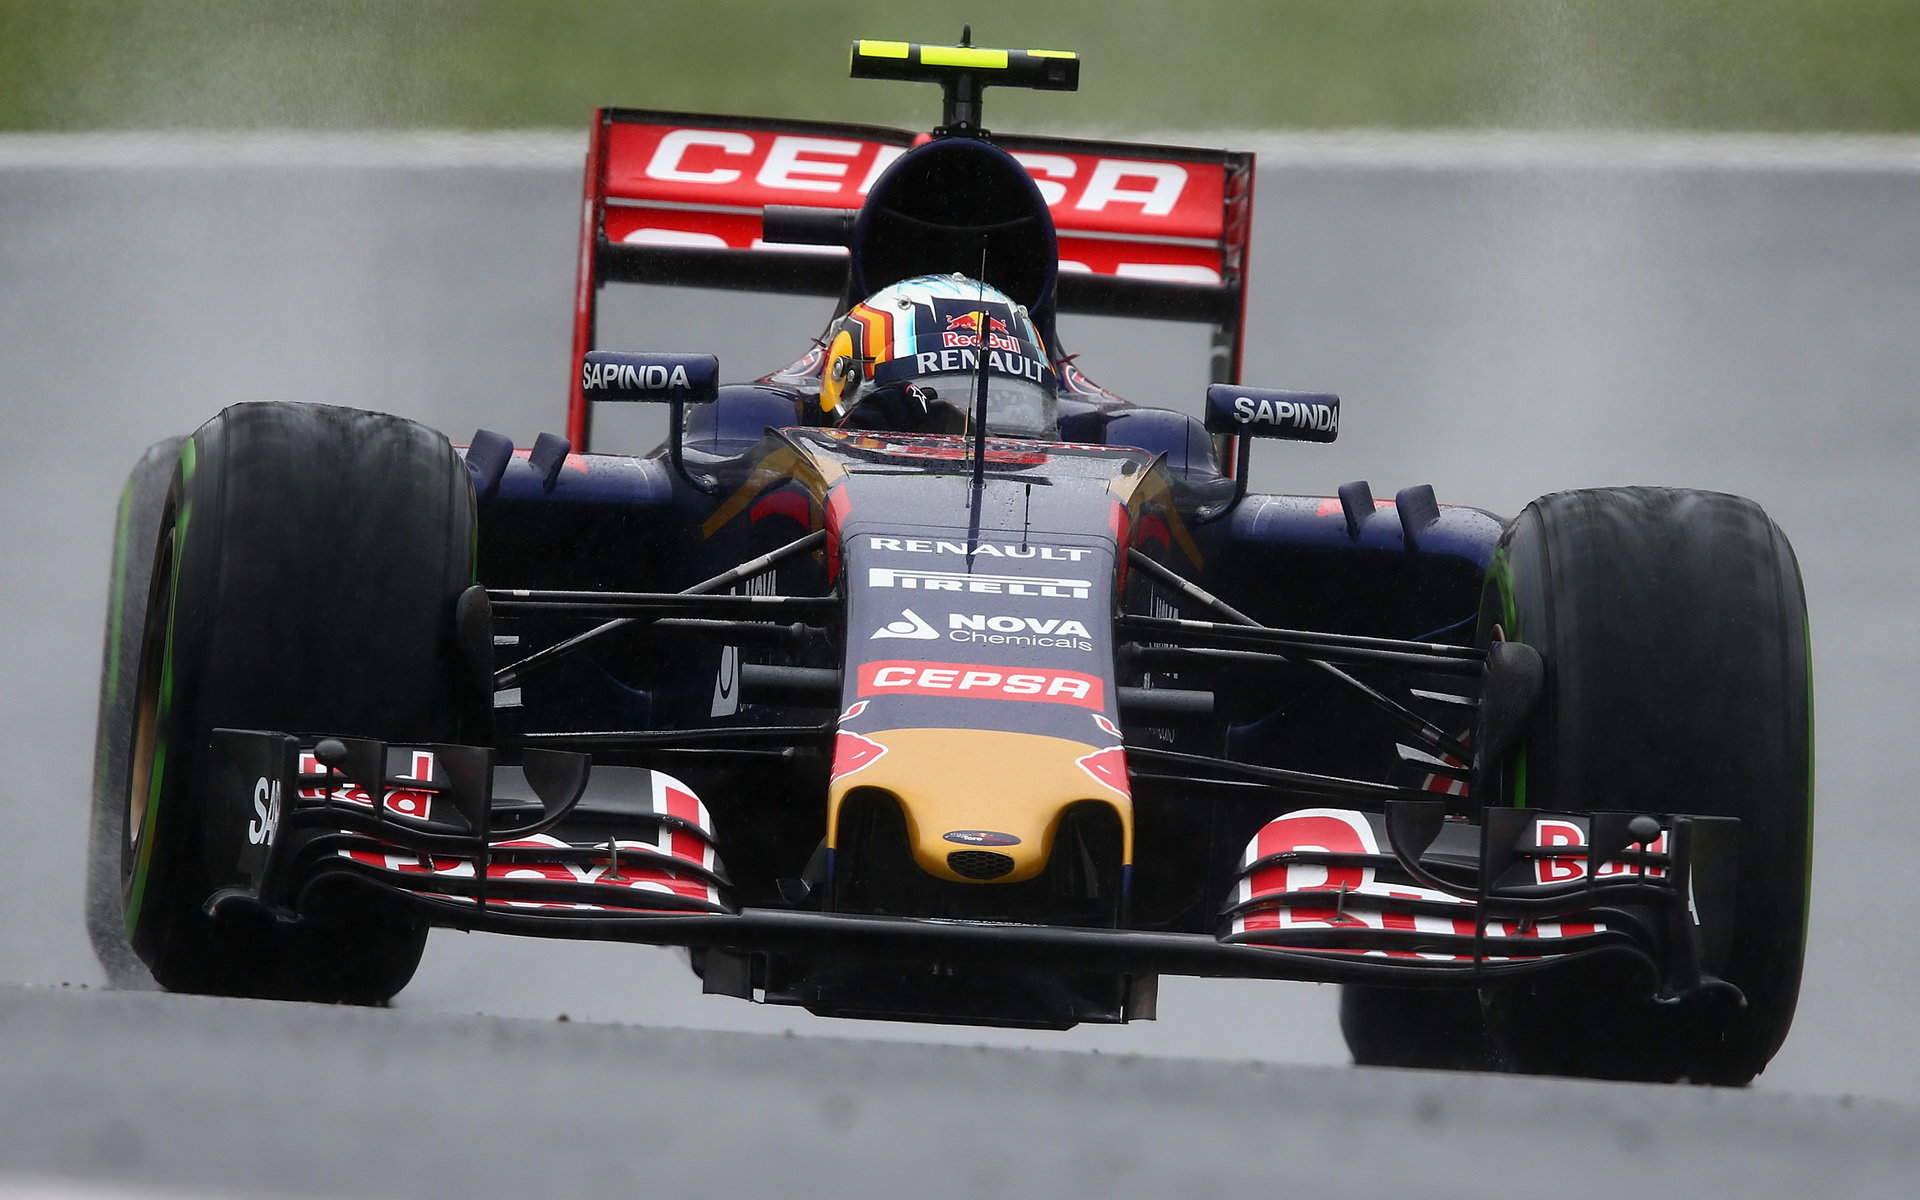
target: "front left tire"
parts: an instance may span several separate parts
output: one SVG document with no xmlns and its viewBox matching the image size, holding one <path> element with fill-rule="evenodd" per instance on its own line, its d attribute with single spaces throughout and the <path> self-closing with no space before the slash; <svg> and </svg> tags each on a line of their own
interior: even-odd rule
<svg viewBox="0 0 1920 1200">
<path fill-rule="evenodd" d="M 1801 976 L 1809 898 L 1813 795 L 1811 663 L 1805 597 L 1795 556 L 1779 527 L 1752 501 L 1724 494 L 1669 488 L 1609 488 L 1543 496 L 1516 518 L 1502 537 L 1483 603 L 1482 643 L 1498 632 L 1539 649 L 1546 667 L 1546 689 L 1526 737 L 1500 771 L 1499 803 L 1577 811 L 1608 809 L 1738 818 L 1737 865 L 1727 958 L 1716 973 L 1739 989 L 1741 1002 L 1705 994 L 1658 1005 L 1638 982 L 1605 967 L 1550 974 L 1492 991 L 1486 1012 L 1501 1057 L 1517 1072 L 1744 1086 L 1772 1059 L 1791 1027 Z"/>
</svg>

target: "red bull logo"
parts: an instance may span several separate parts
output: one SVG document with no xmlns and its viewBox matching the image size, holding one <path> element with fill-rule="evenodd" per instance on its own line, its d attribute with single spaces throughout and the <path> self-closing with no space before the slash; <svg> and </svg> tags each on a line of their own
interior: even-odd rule
<svg viewBox="0 0 1920 1200">
<path fill-rule="evenodd" d="M 1018 350 L 1020 345 L 1006 322 L 981 311 L 951 315 L 947 320 L 942 337 L 943 349 L 979 347 L 982 324 L 986 325 L 990 349 Z"/>
<path fill-rule="evenodd" d="M 980 311 L 954 315 L 947 320 L 947 330 L 962 330 L 978 335 L 983 317 L 988 324 L 990 332 L 1010 336 L 1010 329 L 1002 320 Z"/>
</svg>

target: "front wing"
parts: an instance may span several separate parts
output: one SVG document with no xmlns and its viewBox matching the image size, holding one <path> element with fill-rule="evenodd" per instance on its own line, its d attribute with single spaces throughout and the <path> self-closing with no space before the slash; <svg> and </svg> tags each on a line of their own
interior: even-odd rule
<svg viewBox="0 0 1920 1200">
<path fill-rule="evenodd" d="M 1475 986 L 1602 956 L 1641 967 L 1660 996 L 1729 988 L 1710 974 L 1721 955 L 1738 821 L 1722 818 L 1492 809 L 1478 823 L 1447 816 L 1442 801 L 1389 800 L 1383 814 L 1308 808 L 1274 819 L 1251 843 L 1216 934 L 866 915 L 814 910 L 735 907 L 704 804 L 675 778 L 634 768 L 614 801 L 602 790 L 586 801 L 587 756 L 530 749 L 523 767 L 533 799 L 496 798 L 491 750 L 460 746 L 397 747 L 366 740 L 218 729 L 213 785 L 223 796 L 251 798 L 248 841 L 228 885 L 209 898 L 208 911 L 298 921 L 332 887 L 370 887 L 416 908 L 431 924 L 462 929 L 700 948 L 742 957 L 824 958 L 1107 972 L 1136 977 L 1165 974 L 1415 986 Z"/>
</svg>

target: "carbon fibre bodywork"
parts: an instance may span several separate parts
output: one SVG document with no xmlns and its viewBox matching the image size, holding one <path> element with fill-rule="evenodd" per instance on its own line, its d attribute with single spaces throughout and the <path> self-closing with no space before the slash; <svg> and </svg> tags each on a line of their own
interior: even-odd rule
<svg viewBox="0 0 1920 1200">
<path fill-rule="evenodd" d="M 325 768 L 318 735 L 234 734 L 232 796 L 278 775 L 286 797 L 275 850 L 214 903 L 297 912 L 306 893 L 350 879 L 414 899 L 441 925 L 690 945 L 709 990 L 807 1006 L 825 1014 L 1056 1027 L 1150 1016 L 1159 971 L 1457 987 L 1610 953 L 1644 963 L 1651 987 L 1697 988 L 1709 937 L 1677 915 L 1702 843 L 1721 846 L 1727 831 L 1680 819 L 1604 847 L 1588 816 L 1525 814 L 1489 853 L 1463 768 L 1383 713 L 1372 687 L 1344 687 L 1327 661 L 1384 674 L 1438 728 L 1469 732 L 1486 668 L 1471 622 L 1501 523 L 1478 509 L 1436 508 L 1411 538 L 1399 504 L 1253 495 L 1224 510 L 1216 483 L 1138 447 L 991 440 L 977 481 L 963 439 L 789 427 L 730 455 L 729 395 L 760 420 L 769 390 L 725 391 L 676 472 L 663 455 L 513 459 L 483 496 L 481 562 L 501 683 L 484 787 L 461 747 L 411 748 L 426 770 L 405 774 L 401 748 L 379 750 L 396 774 L 377 785 L 336 746 Z M 1259 624 L 1183 620 L 1176 575 Z M 765 569 L 702 596 L 700 583 L 756 559 Z M 1300 809 L 1317 799 L 1375 811 L 1364 829 L 1351 809 Z M 1293 843 L 1261 843 L 1304 820 L 1317 824 Z M 512 802 L 513 771 L 517 761 L 536 797 Z M 630 624 L 556 654 L 609 619 Z M 667 798 L 684 804 L 675 851 Z"/>
<path fill-rule="evenodd" d="M 479 507 L 478 583 L 462 597 L 452 633 L 494 692 L 491 737 L 472 745 L 393 745 L 338 729 L 217 731 L 218 818 L 249 833 L 208 910 L 298 923 L 334 888 L 372 889 L 443 926 L 687 946 L 708 990 L 847 1016 L 1044 1027 L 1151 1017 L 1160 972 L 1467 988 L 1607 957 L 1663 999 L 1715 990 L 1737 820 L 1497 807 L 1497 773 L 1541 689 L 1539 655 L 1486 629 L 1482 601 L 1504 521 L 1413 487 L 1380 502 L 1359 482 L 1330 497 L 1248 494 L 1246 444 L 1256 434 L 1326 442 L 1339 432 L 1337 397 L 1228 388 L 1206 419 L 1130 405 L 1090 381 L 1058 342 L 1062 311 L 1122 312 L 1210 323 L 1216 382 L 1238 377 L 1251 156 L 1033 138 L 996 142 L 955 117 L 953 90 L 941 135 L 604 109 L 587 160 L 573 402 L 566 439 L 544 434 L 529 452 L 482 430 L 465 453 Z M 1054 438 L 987 438 L 984 382 L 968 435 L 867 427 L 822 399 L 828 346 L 754 383 L 714 387 L 698 355 L 595 357 L 598 288 L 624 279 L 836 295 L 846 307 L 874 289 L 927 271 L 976 272 L 1033 317 L 1060 385 Z M 594 396 L 670 404 L 669 442 L 648 456 L 587 453 Z M 845 249 L 843 260 L 765 248 L 778 230 Z M 774 209 L 825 190 L 836 205 L 801 213 Z"/>
</svg>

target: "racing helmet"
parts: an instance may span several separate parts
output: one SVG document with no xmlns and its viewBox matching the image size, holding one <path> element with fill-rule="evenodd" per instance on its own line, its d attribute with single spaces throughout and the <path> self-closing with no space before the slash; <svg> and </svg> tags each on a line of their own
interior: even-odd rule
<svg viewBox="0 0 1920 1200">
<path fill-rule="evenodd" d="M 1056 428 L 1056 380 L 1044 344 L 1027 310 L 998 289 L 956 273 L 923 275 L 892 284 L 853 307 L 828 330 L 820 406 L 831 415 L 842 419 L 871 395 L 910 384 L 969 414 L 975 410 L 982 353 L 985 357 L 988 432 L 1007 436 L 1052 437 Z"/>
</svg>

